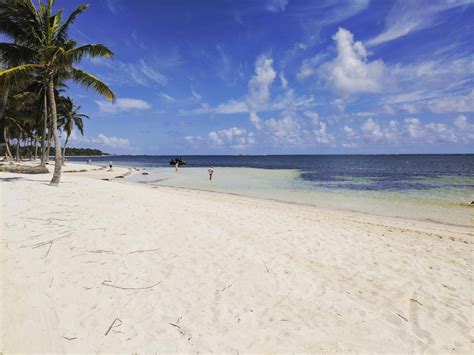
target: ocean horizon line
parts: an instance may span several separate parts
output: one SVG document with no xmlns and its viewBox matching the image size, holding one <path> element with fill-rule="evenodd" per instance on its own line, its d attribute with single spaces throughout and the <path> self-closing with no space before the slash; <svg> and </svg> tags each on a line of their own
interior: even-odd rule
<svg viewBox="0 0 474 355">
<path fill-rule="evenodd" d="M 70 157 L 103 157 L 126 156 L 130 156 L 134 157 L 138 156 L 161 157 L 193 156 L 198 157 L 209 157 L 213 156 L 230 157 L 240 157 L 238 156 L 247 157 L 253 157 L 276 156 L 459 156 L 474 155 L 474 151 L 473 153 L 370 153 L 348 154 L 344 153 L 338 154 L 337 153 L 331 154 L 312 154 L 308 153 L 296 154 L 119 154 L 109 153 L 106 155 L 88 155 L 80 156 L 82 155 L 67 156 Z"/>
</svg>

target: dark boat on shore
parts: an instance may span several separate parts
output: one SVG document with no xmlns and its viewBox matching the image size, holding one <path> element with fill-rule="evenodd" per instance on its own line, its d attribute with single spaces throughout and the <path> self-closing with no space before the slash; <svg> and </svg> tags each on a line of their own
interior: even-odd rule
<svg viewBox="0 0 474 355">
<path fill-rule="evenodd" d="M 179 158 L 175 158 L 171 160 L 170 161 L 170 165 L 174 166 L 175 165 L 178 163 L 181 167 L 181 165 L 186 165 L 186 161 L 182 160 L 182 159 L 180 156 Z"/>
</svg>

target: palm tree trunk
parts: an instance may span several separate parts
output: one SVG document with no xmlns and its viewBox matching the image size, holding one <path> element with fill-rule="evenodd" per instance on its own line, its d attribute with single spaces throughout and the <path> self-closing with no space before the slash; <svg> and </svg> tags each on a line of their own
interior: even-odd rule
<svg viewBox="0 0 474 355">
<path fill-rule="evenodd" d="M 69 136 L 67 136 L 64 144 L 63 151 L 63 166 L 65 165 L 66 153 L 66 147 L 68 142 Z"/>
<path fill-rule="evenodd" d="M 51 112 L 52 125 L 51 130 L 52 128 L 55 144 L 55 166 L 53 175 L 52 179 L 50 183 L 51 186 L 58 186 L 60 181 L 62 165 L 61 147 L 61 143 L 58 135 L 57 128 L 57 115 L 55 98 L 54 93 L 54 83 L 51 79 L 48 85 L 48 89 L 49 105 Z"/>
<path fill-rule="evenodd" d="M 33 157 L 36 162 L 37 156 L 38 147 L 37 144 L 37 139 L 38 137 L 36 133 L 35 132 L 34 141 L 34 157 Z"/>
<path fill-rule="evenodd" d="M 19 162 L 20 160 L 20 139 L 21 135 L 20 133 L 20 137 L 17 138 L 16 147 L 16 162 Z"/>
<path fill-rule="evenodd" d="M 10 148 L 9 144 L 8 129 L 6 122 L 3 130 L 3 134 L 5 143 L 6 150 L 5 151 L 5 156 L 8 162 L 9 161 L 12 165 L 13 161 L 13 157 Z"/>
<path fill-rule="evenodd" d="M 47 146 L 45 158 L 46 162 L 50 161 L 49 160 L 50 154 L 51 143 L 52 137 L 52 131 L 51 122 L 48 128 L 48 131 Z"/>
<path fill-rule="evenodd" d="M 43 129 L 41 143 L 41 166 L 45 166 L 47 158 L 46 155 L 46 141 L 47 125 L 48 117 L 47 102 L 47 98 L 46 89 L 44 92 L 43 113 Z"/>
<path fill-rule="evenodd" d="M 3 119 L 4 110 L 5 110 L 7 102 L 9 91 L 9 86 L 7 85 L 5 85 L 0 102 L 0 119 Z"/>
<path fill-rule="evenodd" d="M 12 163 L 13 159 L 13 157 L 11 153 L 9 148 L 7 126 L 6 120 L 5 119 L 5 124 L 3 132 L 5 143 L 5 156 L 6 160 Z M 0 105 L 0 120 L 3 119 L 4 109 L 5 111 L 9 90 L 9 86 L 5 85 L 3 92 L 1 96 Z"/>
<path fill-rule="evenodd" d="M 34 147 L 33 142 L 33 138 L 32 136 L 29 140 L 29 146 L 28 150 L 29 160 L 32 160 L 33 159 Z"/>
<path fill-rule="evenodd" d="M 24 141 L 25 146 L 26 150 L 26 155 L 24 156 L 28 159 L 26 160 L 31 160 L 32 156 L 32 140 L 27 137 Z"/>
</svg>

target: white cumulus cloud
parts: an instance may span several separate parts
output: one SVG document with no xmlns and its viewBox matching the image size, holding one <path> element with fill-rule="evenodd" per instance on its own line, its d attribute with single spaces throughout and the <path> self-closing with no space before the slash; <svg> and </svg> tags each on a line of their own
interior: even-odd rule
<svg viewBox="0 0 474 355">
<path fill-rule="evenodd" d="M 100 133 L 94 141 L 104 146 L 108 147 L 117 148 L 121 148 L 128 147 L 129 145 L 129 140 L 125 138 L 120 138 L 113 136 L 107 136 L 101 133 Z"/>
<path fill-rule="evenodd" d="M 184 138 L 189 144 L 194 145 L 200 144 L 203 140 L 202 136 L 197 136 L 187 135 L 189 136 L 185 136 Z"/>
<path fill-rule="evenodd" d="M 247 103 L 251 111 L 257 111 L 266 105 L 270 97 L 270 88 L 276 77 L 276 73 L 273 67 L 273 59 L 265 56 L 261 56 L 256 60 L 255 70 L 255 74 L 249 82 L 248 87 Z"/>
<path fill-rule="evenodd" d="M 352 148 L 370 144 L 387 145 L 402 144 L 406 145 L 413 144 L 434 144 L 457 143 L 463 142 L 468 143 L 474 140 L 474 127 L 465 116 L 460 115 L 451 123 L 430 122 L 426 123 L 422 122 L 419 118 L 411 117 L 399 122 L 395 120 L 385 121 L 381 121 L 371 118 L 362 123 L 359 129 L 347 126 L 344 126 L 343 130 L 344 136 L 343 147 Z"/>
<path fill-rule="evenodd" d="M 223 147 L 228 146 L 235 149 L 244 149 L 252 145 L 256 142 L 253 132 L 249 132 L 242 128 L 233 127 L 231 128 L 208 132 L 208 137 L 211 145 L 215 147 Z"/>
<path fill-rule="evenodd" d="M 71 143 L 70 145 L 74 144 L 78 144 L 82 146 L 88 147 L 92 147 L 119 148 L 129 148 L 130 144 L 129 140 L 126 138 L 121 138 L 113 136 L 106 136 L 105 134 L 101 133 L 94 137 L 82 136 L 75 132 L 77 131 L 73 131 L 69 139 Z"/>
<path fill-rule="evenodd" d="M 431 111 L 435 113 L 454 112 L 474 112 L 474 89 L 469 94 L 465 95 L 449 96 L 442 97 L 435 100 L 430 101 L 427 106 Z"/>
<path fill-rule="evenodd" d="M 362 125 L 361 129 L 364 135 L 368 140 L 377 142 L 380 141 L 397 143 L 400 137 L 400 132 L 398 128 L 398 124 L 395 120 L 391 120 L 382 128 L 379 122 L 378 122 L 372 118 L 368 118 Z"/>
<path fill-rule="evenodd" d="M 464 115 L 460 115 L 454 120 L 454 124 L 459 130 L 459 134 L 462 140 L 466 142 L 474 141 L 474 124 L 470 123 L 468 118 Z"/>
<path fill-rule="evenodd" d="M 368 61 L 368 53 L 361 41 L 355 42 L 352 33 L 343 28 L 339 28 L 337 33 L 333 37 L 337 45 L 337 49 L 338 55 L 334 60 L 326 63 L 321 66 L 319 72 L 320 76 L 331 86 L 337 91 L 345 94 L 364 93 L 374 93 L 382 91 L 387 79 L 386 68 L 381 60 Z"/>
<path fill-rule="evenodd" d="M 324 145 L 331 144 L 335 141 L 335 136 L 327 131 L 328 126 L 327 123 L 321 120 L 316 112 L 306 111 L 303 117 L 298 115 L 296 111 L 289 110 L 282 112 L 279 118 L 272 118 L 265 120 L 260 120 L 261 132 L 270 137 L 273 142 L 278 145 L 284 145 L 296 147 Z"/>
</svg>

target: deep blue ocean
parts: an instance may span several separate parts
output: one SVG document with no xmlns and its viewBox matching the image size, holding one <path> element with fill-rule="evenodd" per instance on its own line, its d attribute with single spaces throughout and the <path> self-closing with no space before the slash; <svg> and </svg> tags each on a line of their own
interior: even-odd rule
<svg viewBox="0 0 474 355">
<path fill-rule="evenodd" d="M 182 168 L 195 167 L 242 167 L 264 169 L 289 169 L 301 171 L 300 178 L 304 180 L 317 183 L 319 188 L 376 191 L 392 190 L 396 191 L 450 188 L 466 189 L 466 191 L 474 191 L 474 154 L 466 155 L 297 155 L 233 156 L 217 155 L 181 156 L 188 163 Z M 114 165 L 122 166 L 152 168 L 169 167 L 169 161 L 176 156 L 138 156 L 119 155 L 115 156 L 91 157 L 92 162 L 107 164 L 110 159 Z M 69 157 L 69 161 L 85 162 L 88 157 Z"/>
</svg>

